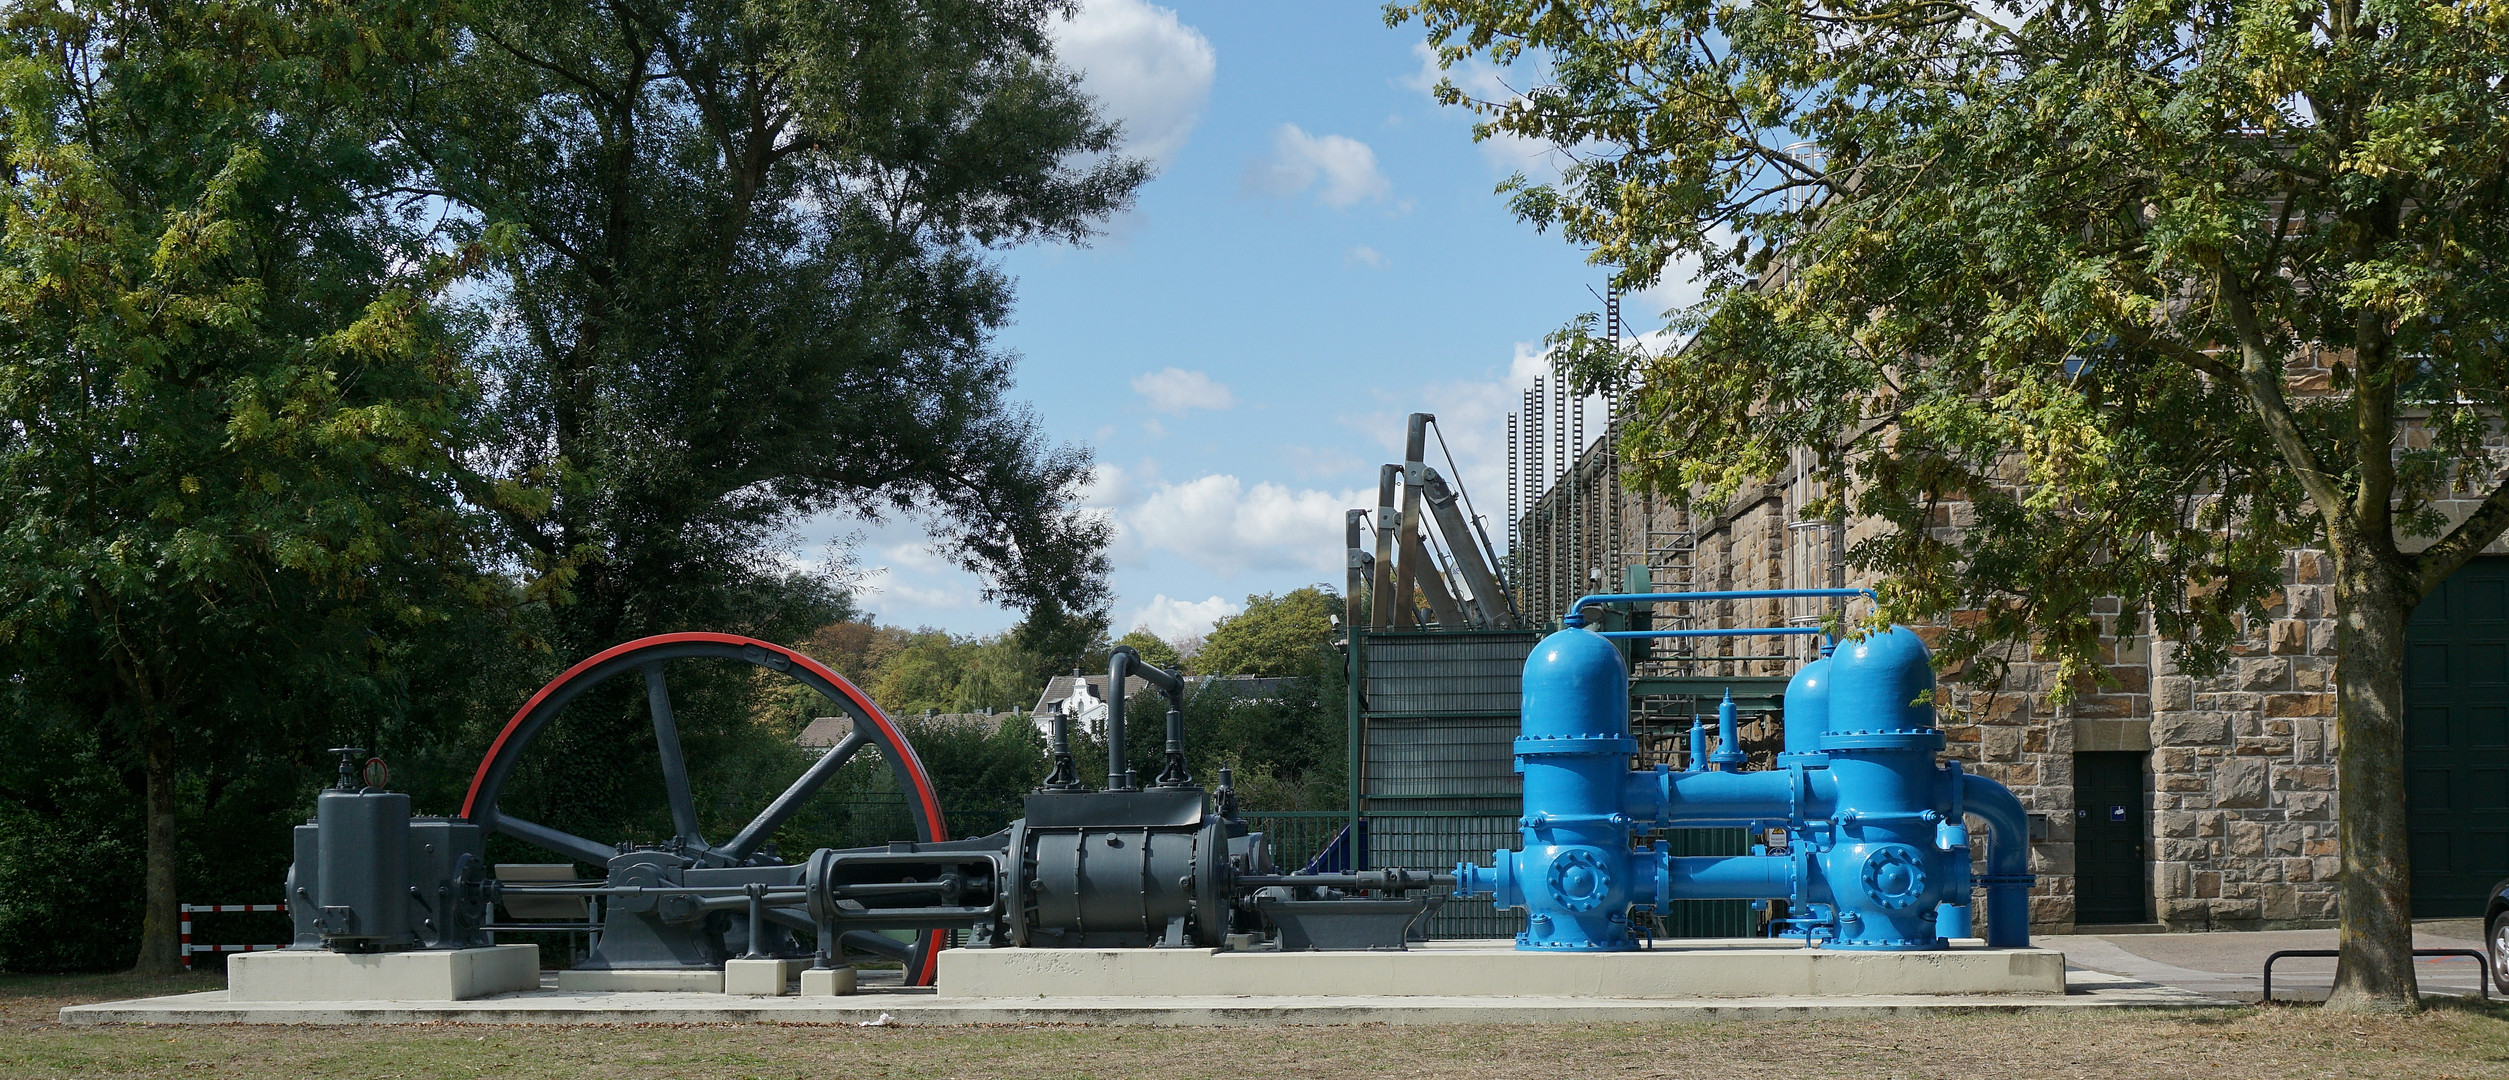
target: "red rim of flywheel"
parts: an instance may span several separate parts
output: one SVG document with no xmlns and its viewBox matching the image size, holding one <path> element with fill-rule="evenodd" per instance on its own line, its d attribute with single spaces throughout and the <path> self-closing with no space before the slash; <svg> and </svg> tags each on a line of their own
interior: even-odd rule
<svg viewBox="0 0 2509 1080">
<path fill-rule="evenodd" d="M 909 795 L 909 810 L 917 825 L 918 841 L 935 842 L 948 839 L 946 824 L 932 780 L 911 746 L 890 719 L 858 687 L 814 659 L 783 646 L 738 635 L 703 632 L 684 632 L 650 636 L 620 644 L 579 662 L 541 688 L 505 724 L 482 759 L 463 802 L 460 817 L 494 827 L 494 799 L 506 773 L 550 719 L 581 690 L 631 668 L 661 659 L 700 658 L 742 660 L 788 674 L 830 697 L 880 749 Z M 909 975 L 909 985 L 931 985 L 946 930 L 926 931 Z M 483 793 L 487 795 L 486 821 L 482 821 Z"/>
</svg>

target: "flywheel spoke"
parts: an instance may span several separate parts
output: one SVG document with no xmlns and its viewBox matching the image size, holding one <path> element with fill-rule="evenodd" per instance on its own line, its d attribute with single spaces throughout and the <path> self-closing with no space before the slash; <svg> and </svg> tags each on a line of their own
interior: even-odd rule
<svg viewBox="0 0 2509 1080">
<path fill-rule="evenodd" d="M 595 867 L 606 867 L 617 851 L 614 845 L 604 844 L 500 812 L 486 824 L 494 830 L 550 851 L 560 853 Z"/>
<path fill-rule="evenodd" d="M 643 665 L 652 721 L 660 753 L 662 772 L 675 832 L 682 841 L 694 847 L 704 847 L 682 747 L 661 664 L 657 662 Z"/>
<path fill-rule="evenodd" d="M 734 863 L 744 862 L 778 828 L 800 810 L 804 803 L 833 777 L 851 757 L 871 740 L 859 730 L 854 730 L 824 754 L 791 785 L 774 800 L 727 845 L 720 852 Z"/>
</svg>

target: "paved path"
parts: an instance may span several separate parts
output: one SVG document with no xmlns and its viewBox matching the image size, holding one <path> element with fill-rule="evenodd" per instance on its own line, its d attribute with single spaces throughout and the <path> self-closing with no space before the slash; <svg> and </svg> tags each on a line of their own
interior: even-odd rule
<svg viewBox="0 0 2509 1080">
<path fill-rule="evenodd" d="M 2032 944 L 2063 952 L 2068 960 L 2067 994 L 1946 997 L 1878 995 L 1661 1000 L 1538 997 L 1420 998 L 1173 997 L 1169 998 L 950 999 L 867 981 L 867 993 L 851 998 L 738 998 L 709 994 L 572 994 L 549 989 L 468 1002 L 274 1003 L 228 1001 L 224 991 L 66 1008 L 60 1018 L 67 1023 L 400 1023 L 433 1021 L 553 1023 L 697 1022 L 948 1023 L 1045 1022 L 1200 1026 L 1257 1023 L 1502 1023 L 1648 1020 L 1675 1016 L 1776 1018 L 1828 1015 L 1874 1016 L 1941 1011 L 2024 1011 L 2090 1008 L 2203 1008 L 2259 998 L 2262 959 L 2275 950 L 2335 947 L 2335 930 L 2045 936 Z M 2291 959 L 2276 965 L 2276 998 L 2322 1001 L 2332 980 L 2333 960 Z M 2428 959 L 2416 964 L 2422 990 L 2427 995 L 2472 995 L 2480 969 L 2469 960 Z M 2468 919 L 2418 924 L 2416 947 L 2480 949 L 2480 931 Z"/>
<path fill-rule="evenodd" d="M 2207 995 L 2257 1001 L 2260 994 L 2264 957 L 2278 950 L 2336 948 L 2337 931 L 2326 929 L 2285 931 L 2041 936 L 2032 944 L 2064 952 L 2070 968 L 2083 968 Z M 2288 958 L 2276 964 L 2273 988 L 2277 999 L 2323 1001 L 2332 983 L 2334 959 Z M 2452 958 L 2417 958 L 2418 984 L 2425 995 L 2475 996 L 2482 968 L 2470 959 Z M 2433 920 L 2416 924 L 2415 948 L 2483 949 L 2480 928 L 2471 920 Z"/>
<path fill-rule="evenodd" d="M 224 991 L 65 1007 L 59 1017 L 68 1024 L 380 1024 L 437 1022 L 568 1024 L 677 1023 L 961 1024 L 980 1023 L 1070 1023 L 1099 1025 L 1216 1026 L 1255 1024 L 1497 1024 L 1661 1021 L 1688 1018 L 1776 1019 L 2119 1008 L 2210 1009 L 2228 1002 L 2167 986 L 2087 970 L 2072 974 L 2064 995 L 1870 995 L 1654 1000 L 1577 997 L 1223 997 L 995 999 L 940 998 L 927 991 L 883 990 L 842 998 L 749 998 L 687 993 L 568 993 L 552 989 L 462 1002 L 231 1003 Z"/>
</svg>

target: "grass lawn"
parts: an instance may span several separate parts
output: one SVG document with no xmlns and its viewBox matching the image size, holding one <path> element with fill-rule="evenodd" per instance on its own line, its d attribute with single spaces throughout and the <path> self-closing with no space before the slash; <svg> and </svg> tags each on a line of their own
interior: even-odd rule
<svg viewBox="0 0 2509 1080">
<path fill-rule="evenodd" d="M 1501 1077 L 1857 1078 L 1982 1078 L 2387 1077 L 2438 1080 L 2509 1078 L 2509 1006 L 2443 1001 L 2416 1018 L 2341 1018 L 2301 1004 L 2205 1013 L 2083 1012 L 1900 1019 L 1484 1027 L 1265 1027 L 1198 1029 L 1059 1027 L 880 1027 L 772 1025 L 273 1027 L 63 1027 L 53 1019 L 65 1004 L 216 988 L 214 976 L 160 980 L 124 976 L 0 977 L 0 1077 L 385 1078 L 408 1080 L 569 1077 L 797 1080 L 823 1077 L 1012 1080 L 1094 1077 L 1141 1080 L 1176 1077 L 1478 1080 Z"/>
</svg>

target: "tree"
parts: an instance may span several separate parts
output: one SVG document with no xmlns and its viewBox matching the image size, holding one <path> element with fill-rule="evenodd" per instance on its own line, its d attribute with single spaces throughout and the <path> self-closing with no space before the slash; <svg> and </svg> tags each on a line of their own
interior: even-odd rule
<svg viewBox="0 0 2509 1080">
<path fill-rule="evenodd" d="M 451 495 L 471 386 L 441 333 L 432 298 L 456 267 L 415 244 L 405 219 L 372 208 L 391 172 L 373 153 L 375 71 L 424 61 L 432 41 L 425 7 L 104 2 L 13 8 L 0 84 L 10 178 L 0 256 L 0 643 L 8 654 L 17 720 L 49 716 L 77 730 L 66 746 L 103 755 L 137 784 L 144 807 L 144 919 L 136 971 L 177 970 L 178 775 L 183 757 L 323 745 L 349 710 L 264 708 L 307 684 L 357 698 L 392 680 L 392 643 L 490 595 L 476 573 L 479 524 Z"/>
<path fill-rule="evenodd" d="M 504 242 L 475 314 L 478 357 L 495 384 L 488 457 L 509 485 L 546 494 L 546 513 L 505 512 L 503 520 L 558 599 L 565 646 L 577 654 L 646 632 L 705 627 L 795 640 L 826 621 L 825 582 L 786 573 L 780 539 L 805 516 L 833 511 L 917 516 L 941 533 L 944 551 L 986 578 L 990 600 L 1087 612 L 1103 606 L 1106 526 L 1075 502 L 1089 466 L 1085 450 L 1049 445 L 1028 413 L 1006 399 L 1013 359 L 990 341 L 1009 313 L 1012 283 L 984 258 L 987 248 L 1045 238 L 1077 242 L 1128 202 L 1148 167 L 1113 154 L 1116 132 L 1053 59 L 1045 24 L 1072 5 L 1051 0 L 765 0 L 487 0 L 474 6 L 448 69 L 408 75 L 420 100 L 397 131 L 422 195 L 447 203 L 452 236 Z"/>
<path fill-rule="evenodd" d="M 1131 646 L 1141 659 L 1155 666 L 1171 671 L 1180 670 L 1182 659 L 1174 647 L 1144 626 L 1137 626 L 1114 643 L 1119 646 Z"/>
<path fill-rule="evenodd" d="M 1557 183 L 1509 183 L 1518 214 L 1592 250 L 1626 288 L 1695 265 L 1707 298 L 1684 319 L 1696 341 L 1676 354 L 1646 359 L 1572 328 L 1561 340 L 1588 383 L 1629 375 L 1640 383 L 1626 453 L 1644 477 L 1669 492 L 1726 492 L 1808 446 L 1849 499 L 1831 508 L 1885 525 L 1851 559 L 1888 575 L 1880 618 L 1908 620 L 1957 611 L 1944 659 L 1994 675 L 1994 643 L 2026 641 L 2087 677 L 2100 636 L 2092 598 L 2122 597 L 2127 635 L 2146 619 L 2196 674 L 2213 669 L 2279 581 L 2280 554 L 2295 542 L 2322 545 L 2335 562 L 2342 934 L 2334 1008 L 2409 1009 L 2419 1005 L 2410 962 L 2400 701 L 2405 620 L 2421 598 L 2509 526 L 2509 491 L 2492 437 L 2504 408 L 2509 175 L 2509 4 L 2046 1 L 1999 7 L 1875 0 L 1624 4 L 1585 0 L 1422 0 L 1387 12 L 1421 19 L 1443 62 L 1547 63 L 1547 83 L 1513 100 L 1471 100 L 1449 81 L 1437 93 L 1482 115 L 1480 130 L 1569 147 L 1574 162 Z M 1933 530 L 1936 508 L 1967 500 L 1976 523 L 1954 536 Z"/>
<path fill-rule="evenodd" d="M 1340 597 L 1323 587 L 1306 586 L 1281 594 L 1248 595 L 1244 611 L 1220 620 L 1191 660 L 1196 673 L 1216 675 L 1236 674 L 1281 677 L 1311 674 L 1320 666 L 1329 666 L 1334 614 L 1339 613 Z"/>
</svg>

